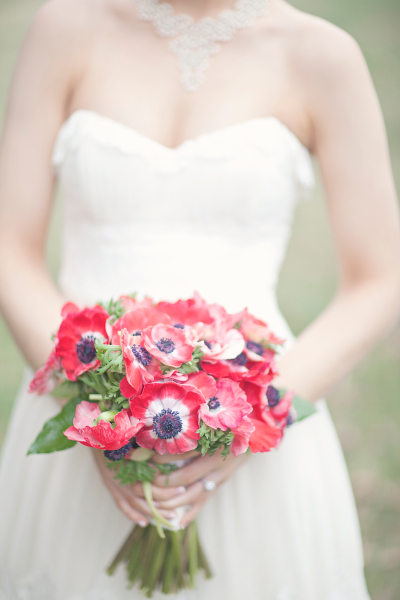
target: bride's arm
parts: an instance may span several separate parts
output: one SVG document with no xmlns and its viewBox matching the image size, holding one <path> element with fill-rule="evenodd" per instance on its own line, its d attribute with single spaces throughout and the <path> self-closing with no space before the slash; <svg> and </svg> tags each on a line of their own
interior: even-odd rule
<svg viewBox="0 0 400 600">
<path fill-rule="evenodd" d="M 299 76 L 314 133 L 314 152 L 319 162 L 327 198 L 330 221 L 339 267 L 339 286 L 334 300 L 320 316 L 300 335 L 294 347 L 280 360 L 281 384 L 312 400 L 321 397 L 360 361 L 380 338 L 393 326 L 400 309 L 400 235 L 397 199 L 392 176 L 385 129 L 378 101 L 366 64 L 356 43 L 346 34 L 326 24 L 328 36 L 324 35 L 325 26 L 319 28 L 317 37 L 313 36 L 312 42 L 297 43 L 303 50 L 297 57 L 295 68 Z"/>
<path fill-rule="evenodd" d="M 54 178 L 51 162 L 51 154 L 56 135 L 64 119 L 73 76 L 73 57 L 69 48 L 67 26 L 62 26 L 61 19 L 56 20 L 53 7 L 46 6 L 38 12 L 30 28 L 22 48 L 12 82 L 0 145 L 0 308 L 10 330 L 22 353 L 30 365 L 36 369 L 44 363 L 51 348 L 51 334 L 58 328 L 63 297 L 50 278 L 45 259 L 46 236 L 54 192 Z"/>
</svg>

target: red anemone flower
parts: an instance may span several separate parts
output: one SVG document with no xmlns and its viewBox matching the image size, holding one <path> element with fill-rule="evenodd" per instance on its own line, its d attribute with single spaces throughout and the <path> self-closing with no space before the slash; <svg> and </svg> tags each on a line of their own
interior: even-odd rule
<svg viewBox="0 0 400 600">
<path fill-rule="evenodd" d="M 69 427 L 64 433 L 68 439 L 79 442 L 86 446 L 107 450 L 118 450 L 127 444 L 132 437 L 134 437 L 143 425 L 131 414 L 130 410 L 125 409 L 114 416 L 115 425 L 113 429 L 110 422 L 102 420 L 96 423 L 97 418 L 102 414 L 98 404 L 86 401 L 82 401 L 76 408 L 75 417 L 73 421 L 73 426 Z"/>
<path fill-rule="evenodd" d="M 30 384 L 28 392 L 33 393 L 40 395 L 52 392 L 62 380 L 61 374 L 62 368 L 61 359 L 55 355 L 55 349 L 53 349 L 45 365 L 38 370 Z"/>
<path fill-rule="evenodd" d="M 146 448 L 153 449 L 160 454 L 170 453 L 179 454 L 195 449 L 200 436 L 197 432 L 199 427 L 199 408 L 205 401 L 203 395 L 192 386 L 187 386 L 173 382 L 161 382 L 146 384 L 143 393 L 130 401 L 132 415 L 138 418 L 143 427 L 137 435 L 136 440 L 139 445 Z"/>
<path fill-rule="evenodd" d="M 109 316 L 105 309 L 100 306 L 96 306 L 93 308 L 86 308 L 81 311 L 70 309 L 75 305 L 69 304 L 63 308 L 68 308 L 67 313 L 61 325 L 57 334 L 57 343 L 55 351 L 55 355 L 59 358 L 66 373 L 67 378 L 72 381 L 76 381 L 80 375 L 89 370 L 96 369 L 101 364 L 97 359 L 97 353 L 95 347 L 95 341 L 98 340 L 108 343 L 108 337 L 106 331 L 106 322 Z"/>
</svg>

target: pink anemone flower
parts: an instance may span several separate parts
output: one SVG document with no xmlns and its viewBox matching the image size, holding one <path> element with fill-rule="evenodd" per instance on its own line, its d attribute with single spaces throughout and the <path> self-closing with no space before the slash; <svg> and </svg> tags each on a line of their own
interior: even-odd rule
<svg viewBox="0 0 400 600">
<path fill-rule="evenodd" d="M 266 350 L 261 362 L 248 360 L 245 352 L 240 353 L 234 360 L 226 360 L 216 361 L 203 359 L 201 363 L 202 369 L 211 375 L 219 379 L 227 377 L 237 382 L 246 381 L 252 382 L 260 386 L 266 386 L 276 377 L 278 373 L 274 357 L 274 352 L 271 350 Z"/>
<path fill-rule="evenodd" d="M 212 321 L 207 305 L 197 303 L 195 299 L 190 299 L 186 300 L 179 300 L 175 303 L 163 302 L 159 302 L 156 306 L 157 310 L 167 313 L 170 317 L 174 326 L 179 328 L 179 326 L 191 326 L 199 322 L 207 323 L 211 323 Z"/>
<path fill-rule="evenodd" d="M 182 364 L 191 361 L 194 345 L 188 341 L 183 331 L 172 326 L 162 324 L 158 324 L 147 328 L 142 333 L 143 344 L 148 352 L 162 363 L 169 366 L 179 368 Z"/>
<path fill-rule="evenodd" d="M 30 384 L 28 392 L 40 395 L 50 393 L 62 382 L 62 374 L 61 376 L 62 368 L 61 359 L 55 355 L 55 349 L 53 349 L 45 365 L 38 370 Z"/>
<path fill-rule="evenodd" d="M 100 306 L 96 306 L 93 308 L 86 308 L 81 311 L 75 312 L 76 306 L 70 303 L 64 307 L 62 315 L 65 317 L 61 324 L 57 336 L 57 342 L 55 350 L 55 355 L 59 358 L 66 373 L 67 378 L 72 381 L 76 381 L 84 372 L 98 368 L 101 362 L 97 360 L 97 354 L 94 341 L 99 340 L 108 344 L 108 336 L 106 332 L 106 322 L 109 317 L 108 313 Z"/>
<path fill-rule="evenodd" d="M 202 350 L 204 354 L 204 360 L 227 360 L 234 359 L 243 352 L 245 346 L 245 342 L 240 332 L 235 329 L 230 329 L 226 331 L 223 330 L 219 331 L 215 331 L 214 335 L 210 335 L 210 339 L 205 339 L 202 346 Z"/>
<path fill-rule="evenodd" d="M 203 371 L 198 371 L 200 372 L 190 374 L 187 379 L 187 384 L 193 386 L 200 391 L 203 395 L 206 401 L 216 395 L 217 389 L 216 382 L 214 378 L 208 375 Z"/>
<path fill-rule="evenodd" d="M 149 326 L 161 323 L 171 325 L 172 323 L 171 318 L 166 314 L 149 307 L 143 307 L 130 310 L 123 315 L 113 324 L 107 323 L 107 330 L 112 344 L 119 345 L 119 332 L 125 328 L 132 336 L 140 336 L 143 330 Z"/>
<path fill-rule="evenodd" d="M 157 375 L 161 376 L 162 373 L 159 367 L 159 362 L 139 343 L 141 338 L 137 336 L 130 335 L 127 329 L 123 329 L 120 333 L 120 342 L 126 370 L 126 377 L 121 381 L 120 386 L 121 391 L 125 397 L 131 397 L 142 391 L 143 385 L 154 380 Z M 129 388 L 133 388 L 132 393 Z"/>
<path fill-rule="evenodd" d="M 145 308 L 152 308 L 154 305 L 153 299 L 147 296 L 143 298 L 143 299 L 139 301 L 134 296 L 122 295 L 118 298 L 126 312 L 127 311 Z"/>
<path fill-rule="evenodd" d="M 143 427 L 137 435 L 136 440 L 139 445 L 146 448 L 153 449 L 160 454 L 170 453 L 179 454 L 196 449 L 199 438 L 198 430 L 199 426 L 199 408 L 205 401 L 203 395 L 192 386 L 187 386 L 173 382 L 154 382 L 146 385 L 142 394 L 130 401 L 132 415 L 138 418 Z"/>
<path fill-rule="evenodd" d="M 249 313 L 246 312 L 241 322 L 239 330 L 247 341 L 251 341 L 254 343 L 268 345 L 268 344 L 279 345 L 283 344 L 284 340 L 275 336 L 275 335 L 264 321 L 258 319 Z"/>
<path fill-rule="evenodd" d="M 285 425 L 291 408 L 294 395 L 294 391 L 287 391 L 281 398 L 277 389 L 272 386 L 268 386 L 265 398 L 267 399 L 268 404 L 263 411 L 269 413 L 280 427 L 284 427 Z"/>
<path fill-rule="evenodd" d="M 249 442 L 251 434 L 255 431 L 255 426 L 249 417 L 245 416 L 239 426 L 230 430 L 234 434 L 234 438 L 230 446 L 230 449 L 233 455 L 237 457 L 237 456 L 246 452 L 249 447 Z"/>
<path fill-rule="evenodd" d="M 138 419 L 132 416 L 130 410 L 125 409 L 114 416 L 115 425 L 114 429 L 109 422 L 101 420 L 96 425 L 96 420 L 100 416 L 101 411 L 97 403 L 82 401 L 76 408 L 75 417 L 73 421 L 73 426 L 69 427 L 64 433 L 68 439 L 79 442 L 86 446 L 107 450 L 118 450 L 127 444 L 131 438 L 137 435 L 137 433 L 143 426 Z"/>
<path fill-rule="evenodd" d="M 246 395 L 236 382 L 229 379 L 221 379 L 216 384 L 216 395 L 207 399 L 207 403 L 201 406 L 200 411 L 200 418 L 211 428 L 225 431 L 229 428 L 233 429 L 239 426 L 245 416 L 252 412 L 253 408 L 246 400 Z"/>
</svg>

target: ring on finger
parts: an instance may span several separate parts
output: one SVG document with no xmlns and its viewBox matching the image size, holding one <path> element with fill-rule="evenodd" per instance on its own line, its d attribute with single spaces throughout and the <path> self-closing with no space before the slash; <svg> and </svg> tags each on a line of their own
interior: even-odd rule
<svg viewBox="0 0 400 600">
<path fill-rule="evenodd" d="M 203 483 L 203 487 L 205 491 L 210 493 L 211 492 L 215 491 L 216 487 L 217 487 L 215 482 L 212 480 L 207 480 L 203 478 L 201 480 Z"/>
</svg>

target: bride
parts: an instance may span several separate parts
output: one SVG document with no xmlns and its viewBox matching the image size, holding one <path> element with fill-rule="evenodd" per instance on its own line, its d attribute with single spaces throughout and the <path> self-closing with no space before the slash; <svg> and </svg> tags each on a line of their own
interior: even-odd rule
<svg viewBox="0 0 400 600">
<path fill-rule="evenodd" d="M 180 593 L 179 599 L 214 600 L 367 600 L 358 520 L 344 460 L 323 396 L 359 362 L 395 321 L 400 300 L 399 221 L 382 116 L 366 65 L 357 44 L 347 34 L 321 19 L 302 13 L 283 0 L 175 0 L 161 4 L 156 0 L 51 0 L 39 10 L 25 39 L 12 84 L 0 150 L 0 303 L 6 321 L 25 358 L 34 370 L 45 362 L 65 299 L 84 304 L 131 291 L 171 300 L 190 296 L 196 288 L 209 302 L 219 302 L 232 312 L 246 306 L 288 341 L 280 365 L 280 384 L 317 403 L 317 414 L 289 429 L 278 451 L 245 459 L 197 458 L 170 476 L 168 484 L 159 475 L 152 492 L 165 517 L 187 505 L 182 527 L 198 516 L 201 537 L 216 576 L 208 582 L 199 580 L 196 591 Z M 31 370 L 22 385 L 3 450 L 0 483 L 0 600 L 128 600 L 142 597 L 139 591 L 126 591 L 123 571 L 110 579 L 103 572 L 134 522 L 145 527 L 150 514 L 140 485 L 123 489 L 110 475 L 100 456 L 81 447 L 47 456 L 25 454 L 46 419 L 58 412 L 55 398 L 26 395 Z M 276 304 L 275 289 L 289 234 L 295 202 L 313 186 L 310 152 L 318 159 L 328 201 L 328 210 L 340 268 L 340 281 L 335 299 L 295 342 Z M 58 288 L 53 283 L 45 266 L 44 247 L 56 180 L 64 198 L 62 267 Z"/>
</svg>

